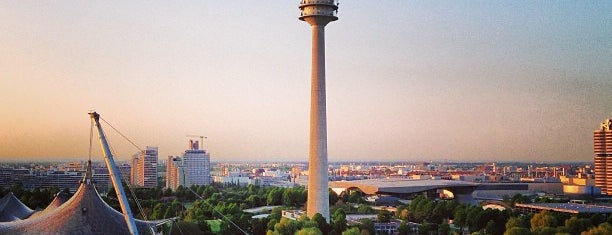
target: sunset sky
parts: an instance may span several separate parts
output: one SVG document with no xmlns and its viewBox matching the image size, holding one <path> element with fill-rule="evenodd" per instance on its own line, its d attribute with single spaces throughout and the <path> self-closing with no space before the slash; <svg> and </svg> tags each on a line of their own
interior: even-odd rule
<svg viewBox="0 0 612 235">
<path fill-rule="evenodd" d="M 211 152 L 211 161 L 306 161 L 308 155 L 311 31 L 307 23 L 298 20 L 298 0 L 244 1 L 29 1 L 0 1 L 0 160 L 31 159 L 84 159 L 88 154 L 90 122 L 87 112 L 92 109 L 140 146 L 159 146 L 161 159 L 169 155 L 179 155 L 186 149 L 187 135 L 206 135 L 205 148 Z M 327 99 L 329 160 L 383 161 L 451 160 L 472 161 L 593 161 L 592 133 L 603 120 L 612 117 L 612 1 L 376 1 L 340 0 L 339 20 L 326 26 Z M 125 160 L 138 150 L 105 127 L 119 160 Z M 100 145 L 95 142 L 93 153 L 100 160 Z"/>
</svg>

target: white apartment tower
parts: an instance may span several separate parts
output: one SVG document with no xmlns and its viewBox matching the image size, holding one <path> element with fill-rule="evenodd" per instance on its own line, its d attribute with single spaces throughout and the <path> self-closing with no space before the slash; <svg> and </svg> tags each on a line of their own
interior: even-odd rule
<svg viewBox="0 0 612 235">
<path fill-rule="evenodd" d="M 140 187 L 149 188 L 153 188 L 157 187 L 157 175 L 158 153 L 158 147 L 153 147 L 147 146 L 146 149 L 133 156 L 132 160 L 131 177 L 131 181 L 133 185 Z"/>
<path fill-rule="evenodd" d="M 209 185 L 211 181 L 210 170 L 210 154 L 203 149 L 200 149 L 200 143 L 197 141 L 189 140 L 188 147 L 182 157 L 175 157 L 169 156 L 168 158 L 166 178 L 167 180 L 166 187 L 175 190 L 180 185 L 188 187 L 194 185 Z"/>
</svg>

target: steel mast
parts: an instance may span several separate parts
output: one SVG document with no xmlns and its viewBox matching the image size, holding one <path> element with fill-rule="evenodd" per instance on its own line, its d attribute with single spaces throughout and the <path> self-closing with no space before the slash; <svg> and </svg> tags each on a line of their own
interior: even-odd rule
<svg viewBox="0 0 612 235">
<path fill-rule="evenodd" d="M 113 156 L 103 130 L 99 122 L 100 115 L 96 111 L 88 113 L 91 119 L 95 124 L 96 128 L 97 128 L 101 146 L 103 151 L 105 162 L 110 174 L 111 180 L 118 198 L 126 223 L 131 234 L 134 235 L 139 234 L 136 225 L 133 215 L 129 206 L 127 198 L 125 192 L 121 183 L 120 173 L 116 166 L 114 161 Z"/>
</svg>

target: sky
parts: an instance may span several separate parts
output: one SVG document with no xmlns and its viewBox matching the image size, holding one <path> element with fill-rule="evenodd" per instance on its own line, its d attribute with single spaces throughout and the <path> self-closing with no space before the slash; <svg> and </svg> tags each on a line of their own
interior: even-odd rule
<svg viewBox="0 0 612 235">
<path fill-rule="evenodd" d="M 159 146 L 160 158 L 179 155 L 186 149 L 187 135 L 207 135 L 204 146 L 211 154 L 211 161 L 304 161 L 308 159 L 311 39 L 311 26 L 298 20 L 298 1 L 277 0 L 263 1 L 49 1 L 0 1 L 0 160 L 33 159 L 85 159 L 89 154 L 90 119 L 87 113 L 92 109 L 140 147 Z M 328 152 L 330 161 L 593 161 L 592 133 L 604 119 L 612 116 L 612 1 L 380 1 L 340 0 L 338 19 L 325 28 L 327 98 Z M 103 126 L 119 160 L 126 160 L 138 150 L 118 135 L 108 126 Z M 94 137 L 93 158 L 101 159 L 101 151 Z"/>
</svg>

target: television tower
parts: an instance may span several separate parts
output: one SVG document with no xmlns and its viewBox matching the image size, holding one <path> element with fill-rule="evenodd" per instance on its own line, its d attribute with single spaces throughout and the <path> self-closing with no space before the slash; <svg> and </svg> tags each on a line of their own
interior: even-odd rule
<svg viewBox="0 0 612 235">
<path fill-rule="evenodd" d="M 311 82 L 310 135 L 309 160 L 308 196 L 307 197 L 307 214 L 311 219 L 316 213 L 320 213 L 328 222 L 330 221 L 329 208 L 328 175 L 327 144 L 326 105 L 325 72 L 325 55 L 324 28 L 329 22 L 337 20 L 338 0 L 302 0 L 299 5 L 300 13 L 300 20 L 308 22 L 312 28 L 312 57 Z"/>
</svg>

